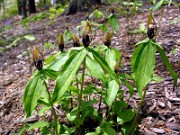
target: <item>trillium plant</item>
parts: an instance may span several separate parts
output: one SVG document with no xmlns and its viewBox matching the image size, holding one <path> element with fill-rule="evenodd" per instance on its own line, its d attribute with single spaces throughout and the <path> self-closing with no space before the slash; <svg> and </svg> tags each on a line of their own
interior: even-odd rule
<svg viewBox="0 0 180 135">
<path fill-rule="evenodd" d="M 175 81 L 177 80 L 177 75 L 173 70 L 162 48 L 153 38 L 155 34 L 153 27 L 148 28 L 148 38 L 138 43 L 131 60 L 132 70 L 132 75 L 120 74 L 117 70 L 121 64 L 121 56 L 119 51 L 111 46 L 111 39 L 114 33 L 109 30 L 104 37 L 104 45 L 99 45 L 96 47 L 91 47 L 91 36 L 93 32 L 92 30 L 91 21 L 86 21 L 82 33 L 82 39 L 81 41 L 77 35 L 71 33 L 71 37 L 73 42 L 73 48 L 64 51 L 64 38 L 62 33 L 58 38 L 59 52 L 50 56 L 44 60 L 43 54 L 38 47 L 34 47 L 33 52 L 33 58 L 34 64 L 37 69 L 32 76 L 26 86 L 23 98 L 23 103 L 27 118 L 31 116 L 36 112 L 42 120 L 32 124 L 26 124 L 21 132 L 22 135 L 25 132 L 32 132 L 33 128 L 38 128 L 41 134 L 70 135 L 70 134 L 83 135 L 94 135 L 105 134 L 116 135 L 118 131 L 126 135 L 133 134 L 136 129 L 139 112 L 145 97 L 148 83 L 153 80 L 153 73 L 155 65 L 155 54 L 157 50 Z M 134 87 L 128 81 L 127 76 L 132 76 L 135 82 L 135 86 L 142 100 L 137 113 L 134 108 L 129 107 L 127 101 L 124 100 L 123 93 L 120 86 L 122 83 L 128 88 L 130 97 L 134 94 Z M 152 15 L 150 15 L 148 23 L 152 25 Z M 52 115 L 46 116 L 47 112 L 51 112 Z M 53 81 L 55 85 L 52 85 Z"/>
</svg>

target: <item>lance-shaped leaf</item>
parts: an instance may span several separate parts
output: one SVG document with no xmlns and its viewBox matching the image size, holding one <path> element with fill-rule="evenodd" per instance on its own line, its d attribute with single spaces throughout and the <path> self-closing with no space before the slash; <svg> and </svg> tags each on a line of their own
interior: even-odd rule
<svg viewBox="0 0 180 135">
<path fill-rule="evenodd" d="M 121 74 L 120 73 L 119 78 L 124 85 L 129 89 L 130 97 L 132 96 L 134 92 L 134 87 L 125 79 L 127 79 L 126 74 Z"/>
<path fill-rule="evenodd" d="M 51 69 L 56 71 L 60 71 L 58 70 L 64 65 L 68 58 L 69 54 L 69 52 L 66 52 L 62 53 L 53 60 L 49 65 L 45 66 L 45 68 Z"/>
<path fill-rule="evenodd" d="M 114 50 L 110 48 L 106 50 L 105 55 L 105 60 L 108 64 L 112 71 L 114 71 L 114 70 L 116 63 L 116 55 Z"/>
<path fill-rule="evenodd" d="M 153 44 L 152 43 L 150 39 L 148 42 L 141 44 L 136 49 L 133 54 L 132 60 L 131 65 L 132 63 L 132 68 L 137 89 L 140 96 L 142 99 L 142 89 L 150 82 L 152 78 L 153 72 L 155 65 L 155 58 L 156 46 Z"/>
<path fill-rule="evenodd" d="M 104 17 L 104 16 L 103 12 L 100 11 L 96 9 L 97 10 L 92 11 L 94 12 L 90 14 L 89 18 L 91 18 L 95 15 L 96 18 Z"/>
<path fill-rule="evenodd" d="M 119 88 L 119 84 L 114 80 L 113 80 L 109 82 L 107 91 L 105 99 L 106 102 L 109 107 L 111 106 L 115 99 Z"/>
<path fill-rule="evenodd" d="M 174 80 L 174 84 L 176 85 L 178 77 L 178 75 L 174 72 L 173 68 L 170 63 L 168 59 L 163 50 L 158 43 L 155 43 L 155 44 L 160 55 L 162 59 L 170 73 Z"/>
<path fill-rule="evenodd" d="M 155 4 L 152 9 L 153 11 L 153 12 L 160 8 L 163 4 L 164 2 L 164 0 L 161 0 Z"/>
<path fill-rule="evenodd" d="M 100 79 L 103 83 L 104 84 L 106 84 L 106 80 L 107 81 L 105 76 L 104 73 L 104 72 L 101 67 L 96 61 L 91 59 L 92 58 L 87 57 L 86 60 L 86 64 L 87 68 L 91 75 L 95 77 Z"/>
<path fill-rule="evenodd" d="M 143 51 L 146 46 L 147 42 L 141 42 L 143 43 L 137 45 L 139 46 L 134 50 L 133 55 L 131 61 L 132 71 L 134 74 L 135 65 L 136 67 L 137 68 L 139 61 Z"/>
<path fill-rule="evenodd" d="M 51 100 L 53 103 L 60 99 L 64 94 L 67 90 L 68 87 L 72 81 L 80 66 L 80 65 L 86 56 L 87 52 L 86 49 L 84 49 L 78 53 L 73 54 L 66 62 L 63 67 L 60 74 L 58 76 L 56 81 L 56 85 L 52 96 L 52 100 Z"/>
<path fill-rule="evenodd" d="M 106 61 L 95 51 L 89 48 L 89 51 L 92 52 L 93 55 L 95 60 L 96 60 L 105 72 L 114 80 L 119 84 L 120 84 L 120 82 L 116 74 L 115 75 L 115 71 L 114 73 L 112 69 L 111 71 L 111 69 L 108 65 Z"/>
<path fill-rule="evenodd" d="M 61 54 L 59 52 L 54 54 L 53 54 L 47 58 L 46 58 L 44 62 L 46 63 L 44 64 L 48 64 L 47 65 L 51 63 L 56 57 L 59 57 L 57 56 Z"/>
<path fill-rule="evenodd" d="M 55 71 L 51 69 L 43 69 L 42 72 L 46 75 L 54 79 L 56 79 L 59 73 L 60 72 Z"/>
<path fill-rule="evenodd" d="M 36 38 L 32 35 L 25 35 L 24 38 L 30 41 L 34 41 L 35 39 Z"/>
<path fill-rule="evenodd" d="M 37 107 L 37 102 L 40 97 L 41 93 L 46 90 L 46 88 L 44 84 L 44 80 L 42 78 L 40 73 L 38 73 L 38 74 L 32 77 L 29 81 L 25 89 L 25 90 L 23 98 L 24 107 L 26 112 L 26 117 L 29 117 L 35 109 L 36 105 Z"/>
<path fill-rule="evenodd" d="M 42 128 L 48 125 L 49 125 L 49 123 L 45 121 L 39 121 L 33 124 L 29 127 L 29 130 L 31 130 L 35 128 Z"/>
<path fill-rule="evenodd" d="M 116 16 L 113 14 L 109 16 L 108 21 L 108 22 L 111 26 L 114 31 L 117 32 L 119 31 L 119 22 L 117 16 Z"/>
</svg>

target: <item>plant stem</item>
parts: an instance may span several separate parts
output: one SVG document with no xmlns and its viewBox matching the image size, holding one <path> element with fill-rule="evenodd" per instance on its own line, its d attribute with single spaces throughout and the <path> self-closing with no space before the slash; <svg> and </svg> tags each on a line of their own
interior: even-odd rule
<svg viewBox="0 0 180 135">
<path fill-rule="evenodd" d="M 148 88 L 148 86 L 146 86 L 143 94 L 143 97 L 138 108 L 138 111 L 135 118 L 131 127 L 130 134 L 131 135 L 135 134 L 133 133 L 133 129 L 135 125 L 136 124 L 140 114 L 140 111 L 144 102 L 145 96 L 146 96 L 146 92 Z"/>
<path fill-rule="evenodd" d="M 70 110 L 70 112 L 73 108 L 73 99 L 71 96 L 70 100 L 71 107 Z M 70 92 L 70 97 L 71 95 L 72 97 L 71 89 Z"/>
<path fill-rule="evenodd" d="M 99 112 L 101 107 L 102 99 L 102 95 L 101 93 L 100 99 L 98 111 Z"/>
<path fill-rule="evenodd" d="M 54 108 L 52 103 L 51 106 L 51 110 L 54 117 L 55 128 L 55 132 L 57 132 L 54 134 L 58 135 L 58 123 L 57 118 L 58 120 L 55 109 Z M 51 96 L 46 82 L 45 80 L 45 85 L 47 93 L 48 93 L 49 100 L 50 102 Z"/>
<path fill-rule="evenodd" d="M 78 98 L 78 104 L 79 102 L 78 106 L 78 110 L 76 123 L 75 130 L 75 134 L 79 134 L 77 133 L 78 131 L 79 125 L 80 111 L 81 104 L 82 100 L 82 95 L 84 84 L 85 68 L 86 68 L 86 57 L 83 62 L 83 66 L 82 79 L 81 87 L 80 92 Z"/>
<path fill-rule="evenodd" d="M 102 84 L 102 89 L 100 97 L 99 105 L 98 112 L 100 111 L 102 101 L 103 95 L 102 96 L 103 91 L 103 87 L 104 88 Z"/>
</svg>

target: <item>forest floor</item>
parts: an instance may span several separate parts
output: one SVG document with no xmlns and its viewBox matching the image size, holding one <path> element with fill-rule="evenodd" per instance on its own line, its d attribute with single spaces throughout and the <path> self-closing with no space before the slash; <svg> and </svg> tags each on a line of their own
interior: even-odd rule
<svg viewBox="0 0 180 135">
<path fill-rule="evenodd" d="M 19 19 L 17 16 L 0 22 L 1 27 L 8 22 L 12 25 L 12 29 L 0 33 L 1 37 L 8 40 L 12 37 L 16 37 L 28 34 L 33 34 L 36 39 L 31 42 L 23 40 L 20 41 L 17 46 L 11 48 L 4 52 L 0 52 L 0 134 L 5 135 L 13 133 L 18 133 L 18 130 L 22 127 L 25 116 L 25 114 L 22 103 L 23 92 L 28 80 L 32 74 L 30 70 L 31 70 L 32 65 L 26 53 L 27 47 L 30 51 L 34 45 L 39 46 L 41 49 L 46 42 L 57 44 L 57 38 L 59 34 L 66 30 L 67 26 L 73 32 L 77 33 L 76 26 L 80 25 L 81 21 L 86 19 L 88 12 L 80 12 L 74 15 L 64 16 L 58 16 L 51 25 L 48 18 L 35 22 L 29 23 L 29 30 L 25 29 L 22 24 L 18 24 Z M 140 117 L 137 134 L 152 135 L 162 134 L 171 135 L 180 135 L 180 86 L 173 87 L 173 80 L 158 54 L 157 53 L 156 62 L 156 66 L 155 73 L 163 77 L 163 81 L 159 83 L 154 82 L 150 83 Z M 171 24 L 171 21 L 179 17 L 180 17 L 180 8 L 173 6 L 165 6 L 158 35 L 156 39 L 164 49 L 170 61 L 179 77 L 180 77 L 180 23 Z M 130 62 L 135 45 L 138 42 L 144 38 L 144 34 L 134 34 L 130 35 L 128 34 L 129 30 L 134 30 L 138 28 L 140 24 L 146 24 L 148 15 L 148 11 L 144 11 L 130 16 L 129 29 L 126 17 L 122 15 L 117 15 L 120 23 L 119 33 L 115 34 L 112 40 L 112 46 L 117 48 L 120 50 L 122 57 L 122 71 L 125 73 L 131 73 Z M 137 109 L 140 98 L 136 92 L 130 100 L 130 105 Z M 94 44 L 102 44 L 103 33 L 99 30 L 95 32 Z M 58 51 L 58 48 L 54 49 L 45 49 L 44 54 L 46 57 L 53 53 Z M 154 18 L 157 22 L 161 19 L 161 9 L 155 13 Z M 121 88 L 125 90 L 124 95 L 126 96 L 126 89 L 123 85 Z M 70 48 L 71 43 L 66 44 L 66 48 Z M 102 10 L 105 10 L 107 7 L 103 5 Z M 34 117 L 36 121 L 38 118 Z"/>
</svg>

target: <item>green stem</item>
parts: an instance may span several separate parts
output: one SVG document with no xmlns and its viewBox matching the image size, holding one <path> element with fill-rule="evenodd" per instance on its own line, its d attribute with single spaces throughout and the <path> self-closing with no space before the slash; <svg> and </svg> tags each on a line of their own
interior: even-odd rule
<svg viewBox="0 0 180 135">
<path fill-rule="evenodd" d="M 148 88 L 148 86 L 146 86 L 143 94 L 143 97 L 138 108 L 138 111 L 135 118 L 131 127 L 130 134 L 131 135 L 135 134 L 133 133 L 133 129 L 136 124 L 140 114 L 140 111 L 144 102 L 145 96 L 146 96 L 146 92 Z"/>
<path fill-rule="evenodd" d="M 78 104 L 79 102 L 78 106 L 78 110 L 76 124 L 75 130 L 75 134 L 79 134 L 77 133 L 78 131 L 79 125 L 80 111 L 81 104 L 82 100 L 82 95 L 84 84 L 85 68 L 86 68 L 86 57 L 83 62 L 83 66 L 82 79 L 81 87 L 80 92 L 78 98 Z"/>
<path fill-rule="evenodd" d="M 57 118 L 58 120 L 55 109 L 54 108 L 52 103 L 51 106 L 51 110 L 54 117 L 55 129 L 56 135 L 58 135 L 58 123 Z M 48 94 L 49 99 L 50 101 L 51 97 L 47 84 L 45 80 L 45 84 L 46 90 Z"/>
</svg>

